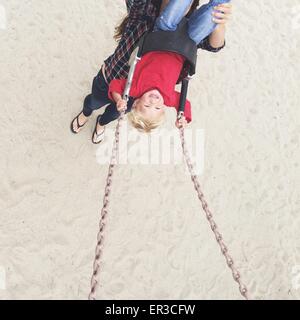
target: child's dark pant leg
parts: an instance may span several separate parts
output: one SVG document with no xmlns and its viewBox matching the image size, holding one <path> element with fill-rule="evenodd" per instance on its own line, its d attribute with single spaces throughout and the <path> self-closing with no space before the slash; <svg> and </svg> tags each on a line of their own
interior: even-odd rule
<svg viewBox="0 0 300 320">
<path fill-rule="evenodd" d="M 110 105 L 106 107 L 105 111 L 101 116 L 99 122 L 100 125 L 103 126 L 104 126 L 113 121 L 119 118 L 120 114 L 118 110 L 117 109 L 116 105 L 113 103 L 110 104 Z"/>
<path fill-rule="evenodd" d="M 107 106 L 105 111 L 102 115 L 99 120 L 99 124 L 102 126 L 104 126 L 113 121 L 119 118 L 120 114 L 119 111 L 118 111 L 115 103 L 111 103 L 111 104 Z M 128 102 L 127 103 L 127 108 L 125 113 L 131 112 L 134 101 L 134 98 L 130 97 Z"/>
<path fill-rule="evenodd" d="M 109 87 L 107 83 L 106 82 L 101 70 L 100 70 L 96 77 L 94 77 L 92 88 L 92 93 L 87 96 L 86 97 L 84 101 L 83 112 L 83 113 L 87 118 L 91 115 L 93 111 L 98 109 L 110 103 L 112 103 L 111 102 L 108 97 L 108 91 Z"/>
</svg>

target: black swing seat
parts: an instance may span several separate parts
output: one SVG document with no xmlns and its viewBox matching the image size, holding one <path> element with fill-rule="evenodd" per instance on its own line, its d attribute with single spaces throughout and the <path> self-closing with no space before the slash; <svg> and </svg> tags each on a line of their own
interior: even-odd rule
<svg viewBox="0 0 300 320">
<path fill-rule="evenodd" d="M 186 58 L 186 61 L 184 66 L 180 77 L 177 83 L 180 83 L 187 75 L 191 76 L 195 74 L 196 70 L 197 56 L 197 44 L 192 40 L 190 38 L 188 34 L 188 22 L 186 18 L 183 18 L 175 31 L 160 31 L 150 32 L 143 37 L 140 41 L 139 46 L 138 56 L 141 57 L 149 52 L 156 51 L 165 51 L 172 52 L 180 54 Z"/>
<path fill-rule="evenodd" d="M 189 38 L 188 31 L 188 22 L 186 18 L 183 18 L 175 31 L 157 31 L 146 34 L 140 41 L 137 48 L 134 61 L 131 65 L 125 89 L 123 94 L 123 98 L 128 101 L 130 98 L 129 94 L 136 65 L 140 58 L 147 53 L 155 51 L 160 51 L 173 52 L 184 56 L 186 59 L 176 84 L 181 83 L 181 90 L 180 101 L 178 109 L 178 118 L 182 117 L 184 113 L 189 81 L 190 77 L 194 75 L 196 71 L 197 55 L 197 46 L 195 42 Z"/>
</svg>

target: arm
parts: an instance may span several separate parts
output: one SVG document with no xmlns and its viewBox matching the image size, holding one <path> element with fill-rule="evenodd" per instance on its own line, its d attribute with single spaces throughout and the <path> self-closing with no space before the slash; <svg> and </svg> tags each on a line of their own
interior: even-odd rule
<svg viewBox="0 0 300 320">
<path fill-rule="evenodd" d="M 211 46 L 215 48 L 221 47 L 225 45 L 225 37 L 226 25 L 229 19 L 232 12 L 232 7 L 231 3 L 226 3 L 219 5 L 214 8 L 217 11 L 214 11 L 213 16 L 213 21 L 218 24 L 216 28 L 211 34 L 209 37 L 209 41 Z"/>
<path fill-rule="evenodd" d="M 120 94 L 116 92 L 112 92 L 112 96 L 115 102 L 117 110 L 120 112 L 127 109 L 127 101 L 123 99 L 121 95 Z"/>
<path fill-rule="evenodd" d="M 216 11 L 214 11 L 213 16 L 213 20 L 216 24 L 217 22 L 217 27 L 215 29 L 209 36 L 202 40 L 198 46 L 198 48 L 209 51 L 213 52 L 217 52 L 224 48 L 226 43 L 225 40 L 226 29 L 226 25 L 229 19 L 232 12 L 232 7 L 231 3 L 225 3 L 227 4 L 222 4 L 215 7 L 214 8 Z M 217 11 L 221 11 L 223 12 L 215 12 Z"/>
<path fill-rule="evenodd" d="M 125 100 L 124 101 L 122 96 L 125 89 L 126 84 L 126 80 L 124 79 L 115 79 L 110 83 L 109 87 L 108 94 L 109 99 L 116 103 L 117 110 L 120 112 L 127 109 L 127 103 Z"/>
<path fill-rule="evenodd" d="M 112 92 L 112 97 L 114 102 L 117 103 L 121 100 L 123 100 L 121 94 L 120 94 L 117 92 Z"/>
<path fill-rule="evenodd" d="M 182 126 L 184 129 L 187 125 L 187 124 L 191 122 L 191 106 L 189 101 L 187 99 L 186 103 L 184 115 L 181 117 L 176 119 L 175 125 L 179 130 Z"/>
<path fill-rule="evenodd" d="M 209 37 L 209 42 L 210 46 L 217 49 L 219 48 L 223 48 L 225 45 L 225 35 L 226 29 L 225 25 L 218 25 L 214 31 L 213 31 Z"/>
<path fill-rule="evenodd" d="M 179 106 L 181 93 L 176 91 L 174 91 L 174 93 L 171 98 L 167 101 L 165 101 L 165 104 L 170 106 L 174 106 L 174 107 L 178 112 Z M 191 122 L 192 120 L 191 108 L 191 104 L 189 100 L 186 100 L 185 106 L 184 117 L 187 123 Z M 177 124 L 177 121 L 176 122 Z"/>
<path fill-rule="evenodd" d="M 115 101 L 116 100 L 114 99 L 119 97 L 116 95 L 122 96 L 123 93 L 125 89 L 126 83 L 126 79 L 116 79 L 112 80 L 109 86 L 108 93 L 108 97 L 111 101 Z"/>
</svg>

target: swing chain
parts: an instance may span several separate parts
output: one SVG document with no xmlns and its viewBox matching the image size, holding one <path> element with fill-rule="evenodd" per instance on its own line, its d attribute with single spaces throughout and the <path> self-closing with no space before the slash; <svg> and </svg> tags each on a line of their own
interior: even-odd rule
<svg viewBox="0 0 300 320">
<path fill-rule="evenodd" d="M 209 209 L 206 201 L 196 174 L 194 172 L 194 167 L 188 152 L 185 140 L 184 129 L 182 126 L 180 129 L 180 135 L 181 141 L 184 157 L 190 173 L 191 174 L 191 178 L 194 184 L 195 190 L 197 191 L 198 197 L 201 203 L 207 219 L 219 245 L 222 253 L 224 255 L 226 262 L 228 266 L 231 270 L 234 281 L 238 282 L 240 294 L 247 300 L 249 300 L 248 290 L 246 286 L 241 282 L 241 276 L 239 272 L 236 268 L 233 261 L 232 257 L 228 254 L 228 249 L 224 242 L 221 234 L 218 230 L 218 226 L 214 220 L 213 215 Z"/>
<path fill-rule="evenodd" d="M 99 225 L 99 231 L 97 237 L 97 243 L 95 253 L 95 257 L 93 267 L 93 274 L 91 280 L 91 290 L 89 296 L 89 300 L 96 300 L 97 289 L 99 285 L 98 281 L 100 270 L 101 256 L 102 258 L 104 239 L 104 234 L 108 212 L 109 202 L 111 192 L 112 180 L 114 172 L 115 167 L 117 162 L 117 158 L 119 151 L 119 141 L 121 124 L 124 119 L 125 111 L 120 114 L 117 125 L 115 133 L 115 137 L 112 154 L 107 177 L 105 191 L 104 190 L 103 206 L 101 212 L 101 217 Z"/>
<path fill-rule="evenodd" d="M 93 267 L 93 274 L 91 280 L 91 290 L 89 296 L 89 300 L 96 300 L 96 295 L 99 284 L 98 279 L 100 270 L 100 266 L 104 241 L 104 234 L 108 210 L 113 175 L 119 150 L 119 140 L 121 123 L 124 119 L 125 111 L 123 111 L 119 118 L 115 133 L 115 138 L 111 160 L 109 167 L 106 184 L 103 201 L 103 206 L 101 212 L 101 217 L 99 225 L 99 231 L 97 237 L 97 244 L 95 252 L 95 257 Z M 218 230 L 217 224 L 215 222 L 212 214 L 205 199 L 196 175 L 194 172 L 194 168 L 187 149 L 184 133 L 184 129 L 180 127 L 180 135 L 183 152 L 195 189 L 197 192 L 199 200 L 201 201 L 204 212 L 213 232 L 220 247 L 221 251 L 225 258 L 228 266 L 232 270 L 233 279 L 238 283 L 240 292 L 243 297 L 248 300 L 249 299 L 247 287 L 242 283 L 240 273 L 235 267 L 234 262 L 228 252 L 228 249 L 224 242 L 221 234 Z"/>
</svg>

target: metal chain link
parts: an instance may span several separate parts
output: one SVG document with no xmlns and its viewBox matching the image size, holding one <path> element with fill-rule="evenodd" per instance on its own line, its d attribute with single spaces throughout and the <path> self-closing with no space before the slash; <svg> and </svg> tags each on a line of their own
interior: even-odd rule
<svg viewBox="0 0 300 320">
<path fill-rule="evenodd" d="M 123 111 L 119 117 L 115 133 L 115 138 L 113 146 L 112 154 L 108 172 L 105 190 L 103 201 L 103 206 L 101 212 L 101 217 L 99 225 L 99 231 L 97 237 L 97 244 L 95 252 L 95 257 L 93 267 L 93 274 L 91 280 L 91 290 L 89 296 L 89 300 L 96 300 L 96 296 L 98 285 L 99 285 L 98 280 L 100 269 L 101 258 L 103 251 L 104 237 L 104 233 L 105 229 L 109 203 L 110 193 L 111 195 L 112 180 L 116 163 L 117 156 L 119 151 L 119 141 L 121 124 L 124 119 L 125 111 Z"/>
<path fill-rule="evenodd" d="M 100 271 L 100 264 L 103 251 L 104 237 L 104 233 L 105 229 L 112 184 L 112 180 L 116 164 L 116 160 L 119 150 L 119 140 L 121 124 L 124 118 L 125 112 L 122 112 L 119 118 L 115 133 L 115 139 L 110 163 L 107 178 L 101 213 L 101 217 L 99 225 L 99 231 L 97 237 L 97 244 L 95 252 L 95 257 L 93 267 L 93 274 L 91 280 L 91 290 L 89 296 L 89 300 L 96 300 L 97 287 L 99 286 L 98 279 Z M 235 267 L 234 262 L 230 255 L 216 224 L 206 202 L 197 177 L 194 172 L 194 168 L 187 150 L 183 127 L 180 130 L 180 135 L 183 152 L 195 189 L 197 192 L 199 200 L 201 201 L 204 212 L 218 243 L 225 258 L 228 266 L 232 270 L 233 279 L 238 283 L 240 292 L 243 297 L 248 300 L 249 299 L 247 287 L 242 283 L 240 273 Z"/>
<path fill-rule="evenodd" d="M 184 132 L 184 128 L 182 126 L 180 129 L 180 135 L 183 153 L 186 162 L 196 191 L 197 191 L 198 197 L 201 203 L 207 219 L 219 245 L 222 253 L 224 255 L 227 265 L 231 269 L 233 278 L 239 285 L 239 291 L 246 300 L 250 300 L 247 287 L 242 283 L 241 278 L 240 272 L 236 268 L 233 260 L 231 256 L 229 255 L 227 246 L 225 244 L 222 236 L 218 229 L 216 222 L 214 220 L 213 215 L 209 209 L 206 201 L 196 174 L 194 172 L 194 167 L 193 165 L 187 149 Z"/>
</svg>

